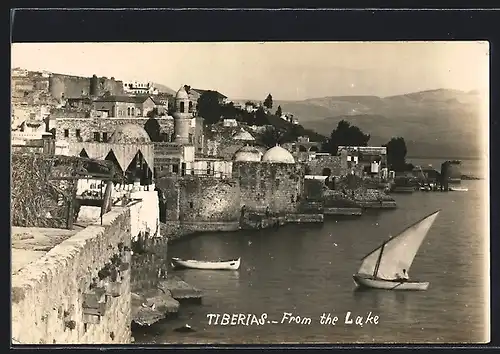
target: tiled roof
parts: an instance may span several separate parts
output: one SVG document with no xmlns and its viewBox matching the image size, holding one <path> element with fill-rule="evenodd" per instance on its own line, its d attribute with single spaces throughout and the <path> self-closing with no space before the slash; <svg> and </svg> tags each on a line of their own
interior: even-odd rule
<svg viewBox="0 0 500 354">
<path fill-rule="evenodd" d="M 94 101 L 97 102 L 118 102 L 135 103 L 139 103 L 137 104 L 144 103 L 150 96 L 145 95 L 147 96 L 104 96 L 99 98 Z"/>
<path fill-rule="evenodd" d="M 226 98 L 228 97 L 224 95 L 217 91 L 211 90 L 206 90 L 194 88 L 189 89 L 192 91 L 194 91 L 200 94 L 201 95 L 205 92 L 209 91 L 213 91 L 216 92 L 220 99 L 221 98 Z"/>
</svg>

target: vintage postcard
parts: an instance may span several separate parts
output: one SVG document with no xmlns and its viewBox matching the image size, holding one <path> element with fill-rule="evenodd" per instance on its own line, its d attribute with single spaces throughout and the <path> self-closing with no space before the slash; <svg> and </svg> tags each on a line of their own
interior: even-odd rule
<svg viewBox="0 0 500 354">
<path fill-rule="evenodd" d="M 485 343 L 490 341 L 489 208 L 489 46 L 488 42 L 295 42 L 13 43 L 11 72 L 12 220 L 12 344 L 129 344 L 432 343 Z"/>
</svg>

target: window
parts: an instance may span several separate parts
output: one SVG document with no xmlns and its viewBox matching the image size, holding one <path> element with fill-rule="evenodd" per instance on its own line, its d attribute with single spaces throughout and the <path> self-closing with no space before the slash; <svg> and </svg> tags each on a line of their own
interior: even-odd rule
<svg viewBox="0 0 500 354">
<path fill-rule="evenodd" d="M 102 137 L 103 142 L 107 142 L 108 138 L 108 134 L 107 132 L 103 132 Z"/>
<path fill-rule="evenodd" d="M 180 102 L 180 106 L 179 109 L 180 113 L 184 113 L 185 105 L 185 103 L 184 102 Z"/>
<path fill-rule="evenodd" d="M 193 110 L 193 102 L 191 101 L 189 101 L 189 106 L 188 104 L 189 110 L 189 112 L 192 112 Z"/>
<path fill-rule="evenodd" d="M 94 132 L 94 141 L 99 142 L 100 140 L 100 133 L 98 132 Z"/>
<path fill-rule="evenodd" d="M 178 173 L 179 171 L 179 165 L 175 164 L 172 166 L 172 172 L 174 173 Z"/>
<path fill-rule="evenodd" d="M 134 107 L 132 107 L 131 110 L 131 115 L 134 116 L 135 116 Z"/>
<path fill-rule="evenodd" d="M 69 129 L 64 129 L 64 137 L 67 137 L 65 138 L 69 137 Z"/>
<path fill-rule="evenodd" d="M 136 113 L 137 116 L 141 116 L 141 109 L 139 108 L 137 108 Z"/>
<path fill-rule="evenodd" d="M 76 129 L 75 134 L 76 137 L 79 138 L 81 137 L 81 130 L 80 129 Z"/>
<path fill-rule="evenodd" d="M 130 107 L 128 107 L 127 110 L 127 116 L 130 116 L 131 111 L 130 113 Z"/>
</svg>

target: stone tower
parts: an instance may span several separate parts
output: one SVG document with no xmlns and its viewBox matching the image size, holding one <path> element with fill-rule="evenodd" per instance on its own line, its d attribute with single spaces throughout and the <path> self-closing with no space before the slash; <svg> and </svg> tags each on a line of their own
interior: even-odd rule
<svg viewBox="0 0 500 354">
<path fill-rule="evenodd" d="M 175 109 L 173 114 L 174 120 L 174 131 L 175 137 L 174 142 L 181 144 L 187 144 L 191 143 L 189 140 L 189 132 L 193 116 L 192 111 L 192 103 L 186 90 L 183 84 L 178 91 L 175 98 Z"/>
</svg>

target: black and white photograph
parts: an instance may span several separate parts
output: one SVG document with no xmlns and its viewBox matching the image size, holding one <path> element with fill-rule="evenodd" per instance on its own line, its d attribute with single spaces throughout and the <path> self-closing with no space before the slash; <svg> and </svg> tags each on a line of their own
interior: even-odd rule
<svg viewBox="0 0 500 354">
<path fill-rule="evenodd" d="M 11 344 L 49 345 L 90 344 L 364 344 L 415 343 L 425 344 L 488 343 L 490 339 L 489 112 L 489 43 L 485 41 L 395 41 L 131 42 L 13 43 L 11 49 Z"/>
</svg>

